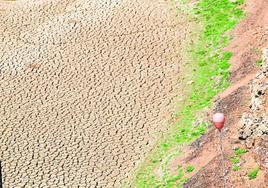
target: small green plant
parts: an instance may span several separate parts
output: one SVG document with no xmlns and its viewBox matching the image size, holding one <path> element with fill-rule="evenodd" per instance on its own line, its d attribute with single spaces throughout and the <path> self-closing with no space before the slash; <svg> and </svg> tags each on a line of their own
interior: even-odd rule
<svg viewBox="0 0 268 188">
<path fill-rule="evenodd" d="M 232 170 L 235 171 L 241 170 L 240 169 L 240 168 L 237 164 L 239 163 L 241 155 L 246 153 L 247 151 L 247 150 L 237 147 L 239 148 L 234 149 L 234 155 L 229 158 L 229 159 L 232 164 Z"/>
<path fill-rule="evenodd" d="M 233 171 L 237 171 L 241 169 L 240 167 L 236 165 L 232 165 L 232 169 Z"/>
<path fill-rule="evenodd" d="M 159 161 L 155 160 L 150 161 L 153 163 L 157 163 Z"/>
<path fill-rule="evenodd" d="M 256 178 L 259 171 L 259 167 L 252 169 L 248 172 L 248 176 L 250 180 L 253 179 L 255 179 Z"/>
<path fill-rule="evenodd" d="M 188 165 L 186 168 L 186 172 L 189 173 L 193 171 L 194 170 L 194 166 L 192 165 Z"/>
<path fill-rule="evenodd" d="M 183 176 L 184 175 L 183 170 L 180 166 L 178 169 L 178 176 L 180 180 Z"/>
<path fill-rule="evenodd" d="M 242 148 L 239 148 L 239 147 L 234 150 L 234 151 L 237 156 L 241 156 L 241 155 L 246 153 L 248 151 Z"/>
<path fill-rule="evenodd" d="M 256 64 L 258 67 L 262 66 L 263 61 L 260 59 L 258 60 L 256 60 Z"/>
<path fill-rule="evenodd" d="M 184 175 L 183 170 L 180 165 L 178 168 L 178 174 L 174 176 L 170 177 L 172 178 L 167 179 L 165 184 L 163 185 L 168 188 L 174 187 L 175 183 L 179 181 L 179 179 L 181 183 L 185 178 L 183 178 Z"/>
<path fill-rule="evenodd" d="M 182 178 L 180 181 L 181 185 L 182 184 L 188 183 L 187 182 L 189 178 Z M 177 185 L 177 187 L 182 187 L 179 185 Z"/>
<path fill-rule="evenodd" d="M 237 164 L 239 162 L 240 158 L 236 156 L 232 156 L 230 159 L 231 163 L 233 164 Z"/>
</svg>

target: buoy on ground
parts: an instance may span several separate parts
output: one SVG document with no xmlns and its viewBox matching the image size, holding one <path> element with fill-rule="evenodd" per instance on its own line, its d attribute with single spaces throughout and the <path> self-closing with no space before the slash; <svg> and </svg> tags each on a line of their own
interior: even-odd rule
<svg viewBox="0 0 268 188">
<path fill-rule="evenodd" d="M 215 115 L 214 113 L 212 120 L 214 125 L 216 129 L 221 130 L 223 128 L 225 120 L 225 117 L 223 113 L 216 113 Z"/>
</svg>

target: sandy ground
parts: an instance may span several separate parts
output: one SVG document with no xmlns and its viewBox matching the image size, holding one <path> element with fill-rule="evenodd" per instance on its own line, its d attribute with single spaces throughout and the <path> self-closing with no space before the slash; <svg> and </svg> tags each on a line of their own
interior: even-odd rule
<svg viewBox="0 0 268 188">
<path fill-rule="evenodd" d="M 19 0 L 10 2 L 0 2 L 0 138 L 0 158 L 2 165 L 4 187 L 118 187 L 129 177 L 135 166 L 150 149 L 158 132 L 165 129 L 170 111 L 177 92 L 177 79 L 179 70 L 181 42 L 185 37 L 186 29 L 165 0 L 150 1 L 146 0 L 64 0 L 60 1 L 30 0 Z"/>
</svg>

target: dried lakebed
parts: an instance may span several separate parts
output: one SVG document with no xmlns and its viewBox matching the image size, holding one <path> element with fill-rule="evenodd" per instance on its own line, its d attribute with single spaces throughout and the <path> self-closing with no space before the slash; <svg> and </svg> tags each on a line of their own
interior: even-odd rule
<svg viewBox="0 0 268 188">
<path fill-rule="evenodd" d="M 80 0 L 48 1 L 19 0 L 10 2 L 0 1 L 0 106 L 0 158 L 2 165 L 4 187 L 120 187 L 125 180 L 130 176 L 138 162 L 143 159 L 146 153 L 150 150 L 158 132 L 166 129 L 167 121 L 178 92 L 178 78 L 181 48 L 181 42 L 185 37 L 187 30 L 186 24 L 182 24 L 167 2 L 163 0 L 152 1 L 142 0 L 96 0 L 92 1 Z"/>
</svg>

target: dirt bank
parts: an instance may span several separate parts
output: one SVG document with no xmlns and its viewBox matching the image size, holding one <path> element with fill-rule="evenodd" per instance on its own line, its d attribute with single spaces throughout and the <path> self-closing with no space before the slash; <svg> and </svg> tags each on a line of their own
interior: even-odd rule
<svg viewBox="0 0 268 188">
<path fill-rule="evenodd" d="M 267 88 L 267 62 L 267 50 L 264 49 L 268 47 L 268 2 L 265 0 L 246 0 L 242 7 L 245 12 L 245 17 L 236 27 L 231 33 L 233 39 L 226 49 L 232 52 L 233 56 L 229 62 L 231 66 L 229 70 L 231 86 L 217 96 L 214 101 L 214 107 L 207 118 L 210 118 L 213 112 L 220 111 L 226 114 L 227 119 L 226 126 L 224 130 L 224 146 L 225 164 L 227 171 L 226 179 L 228 187 L 261 187 L 268 187 L 267 176 L 268 178 L 267 157 L 267 135 L 268 131 L 267 122 Z M 170 171 L 174 170 L 175 164 L 192 164 L 197 169 L 189 175 L 192 176 L 185 185 L 185 187 L 197 188 L 204 187 L 223 187 L 223 178 L 221 169 L 218 132 L 211 126 L 206 134 L 185 149 L 185 155 L 178 158 L 170 162 Z M 256 178 L 252 176 L 252 170 L 260 169 Z"/>
</svg>

